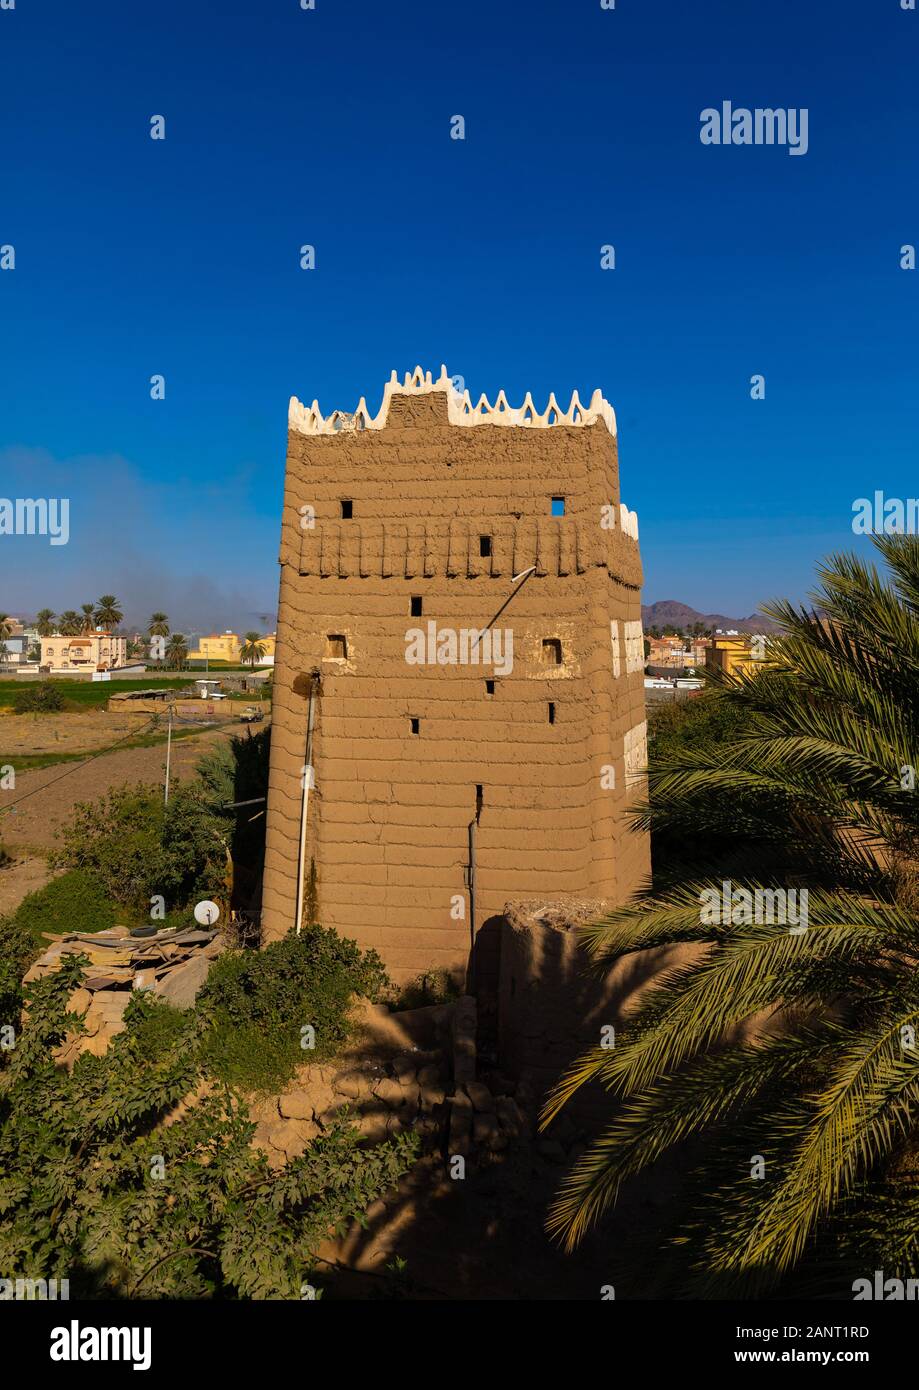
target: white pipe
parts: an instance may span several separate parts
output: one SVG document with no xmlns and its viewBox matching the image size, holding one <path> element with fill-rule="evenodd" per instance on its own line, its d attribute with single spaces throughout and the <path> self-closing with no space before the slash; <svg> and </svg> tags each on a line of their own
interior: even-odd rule
<svg viewBox="0 0 919 1390">
<path fill-rule="evenodd" d="M 311 756 L 314 719 L 315 677 L 311 680 L 306 747 L 306 757 L 305 766 L 301 776 L 303 791 L 301 810 L 300 839 L 298 861 L 295 933 L 300 935 L 302 925 L 305 858 L 309 792 L 313 776 Z"/>
</svg>

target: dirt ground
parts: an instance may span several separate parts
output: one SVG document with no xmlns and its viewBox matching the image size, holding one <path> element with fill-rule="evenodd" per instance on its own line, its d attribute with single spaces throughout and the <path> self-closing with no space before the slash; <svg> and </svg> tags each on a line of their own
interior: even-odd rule
<svg viewBox="0 0 919 1390">
<path fill-rule="evenodd" d="M 96 801 L 115 788 L 139 782 L 163 782 L 165 773 L 166 745 L 162 743 L 152 747 L 125 749 L 100 756 L 87 763 L 63 763 L 17 775 L 15 790 L 0 794 L 0 842 L 14 855 L 17 849 L 46 852 L 55 847 L 57 831 L 71 819 L 76 802 Z M 242 731 L 243 726 L 234 724 L 173 741 L 170 776 L 184 780 L 193 774 L 196 763 L 207 750 Z M 2 813 L 6 797 L 17 803 L 6 813 Z"/>
<path fill-rule="evenodd" d="M 27 895 L 44 887 L 52 876 L 46 860 L 40 856 L 28 855 L 17 859 L 0 869 L 0 917 L 12 913 Z"/>
<path fill-rule="evenodd" d="M 6 710 L 0 711 L 0 755 L 15 760 L 16 755 L 26 755 L 94 751 L 131 736 L 165 731 L 165 723 L 162 715 L 158 732 L 151 727 L 151 714 L 102 710 L 37 715 L 12 713 Z M 219 720 L 233 717 L 222 708 L 213 717 Z"/>
</svg>

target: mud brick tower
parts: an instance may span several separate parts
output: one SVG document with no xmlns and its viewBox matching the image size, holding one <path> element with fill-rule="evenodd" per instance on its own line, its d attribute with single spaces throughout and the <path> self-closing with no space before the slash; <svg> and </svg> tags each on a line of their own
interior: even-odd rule
<svg viewBox="0 0 919 1390">
<path fill-rule="evenodd" d="M 292 398 L 280 554 L 281 576 L 262 920 L 263 941 L 275 940 L 309 917 L 379 951 L 396 982 L 442 967 L 463 974 L 482 929 L 493 928 L 508 898 L 530 897 L 626 899 L 649 874 L 648 840 L 627 830 L 623 813 L 645 768 L 646 745 L 637 517 L 620 502 L 614 411 L 597 390 L 586 407 L 575 394 L 566 412 L 551 398 L 540 415 L 528 394 L 520 409 L 459 393 L 443 367 L 437 380 L 419 368 L 400 384 L 394 373 L 375 418 L 362 398 L 355 413 L 323 415 Z"/>
</svg>

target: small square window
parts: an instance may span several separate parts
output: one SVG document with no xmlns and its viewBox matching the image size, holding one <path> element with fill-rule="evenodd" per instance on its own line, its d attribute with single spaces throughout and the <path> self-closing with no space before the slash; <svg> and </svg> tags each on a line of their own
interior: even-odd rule
<svg viewBox="0 0 919 1390">
<path fill-rule="evenodd" d="M 353 515 L 353 501 L 343 499 L 340 501 L 341 517 L 343 519 L 352 519 Z"/>
<path fill-rule="evenodd" d="M 341 660 L 347 659 L 347 644 L 346 637 L 341 634 L 328 634 L 326 640 L 326 648 L 325 655 L 326 659 Z"/>
<path fill-rule="evenodd" d="M 486 692 L 486 696 L 489 697 L 493 696 L 495 692 L 495 679 L 486 679 L 485 684 Z"/>
<path fill-rule="evenodd" d="M 562 664 L 562 647 L 561 640 L 556 638 L 542 639 L 542 645 L 543 663 L 551 665 L 558 665 Z"/>
<path fill-rule="evenodd" d="M 551 516 L 565 516 L 565 498 L 562 496 L 553 496 L 551 500 Z"/>
<path fill-rule="evenodd" d="M 480 557 L 490 557 L 492 552 L 492 539 L 490 535 L 479 535 L 479 553 Z"/>
<path fill-rule="evenodd" d="M 422 616 L 423 608 L 423 601 L 422 596 L 411 596 L 410 605 L 410 616 L 415 617 Z"/>
<path fill-rule="evenodd" d="M 411 717 L 410 720 L 411 732 L 414 736 L 420 734 L 420 717 Z"/>
</svg>

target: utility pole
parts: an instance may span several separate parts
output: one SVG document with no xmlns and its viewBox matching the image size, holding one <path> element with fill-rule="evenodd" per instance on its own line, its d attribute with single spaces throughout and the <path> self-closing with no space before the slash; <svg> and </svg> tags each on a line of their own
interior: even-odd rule
<svg viewBox="0 0 919 1390">
<path fill-rule="evenodd" d="M 169 718 L 168 725 L 167 748 L 164 801 L 164 806 L 168 805 L 169 795 L 170 773 L 171 749 L 173 710 L 174 706 L 170 703 L 168 710 Z"/>
</svg>

